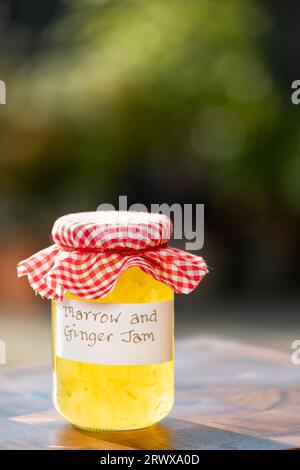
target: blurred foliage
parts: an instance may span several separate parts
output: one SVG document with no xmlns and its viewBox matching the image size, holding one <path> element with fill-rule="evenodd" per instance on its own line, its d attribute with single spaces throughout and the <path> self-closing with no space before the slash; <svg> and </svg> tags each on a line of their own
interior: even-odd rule
<svg viewBox="0 0 300 470">
<path fill-rule="evenodd" d="M 52 213 L 96 208 L 103 201 L 110 202 L 114 193 L 128 193 L 132 174 L 150 174 L 166 185 L 181 181 L 189 191 L 189 182 L 198 188 L 201 202 L 201 188 L 206 188 L 206 195 L 218 212 L 222 212 L 224 204 L 232 204 L 239 218 L 245 207 L 251 207 L 252 221 L 265 216 L 271 205 L 296 214 L 299 208 L 299 162 L 298 157 L 300 142 L 291 109 L 286 107 L 286 99 L 279 90 L 266 62 L 263 46 L 264 35 L 271 29 L 270 20 L 258 1 L 214 0 L 75 0 L 71 0 L 63 18 L 45 32 L 43 49 L 30 57 L 14 71 L 14 79 L 6 113 L 0 123 L 1 189 L 3 195 L 1 209 L 7 215 L 17 210 L 21 218 L 33 212 L 42 216 L 46 206 Z"/>
</svg>

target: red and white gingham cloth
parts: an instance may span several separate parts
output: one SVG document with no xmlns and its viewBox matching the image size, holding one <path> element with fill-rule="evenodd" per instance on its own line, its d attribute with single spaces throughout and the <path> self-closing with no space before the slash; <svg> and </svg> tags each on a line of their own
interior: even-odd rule
<svg viewBox="0 0 300 470">
<path fill-rule="evenodd" d="M 52 232 L 54 244 L 22 261 L 18 265 L 18 277 L 26 275 L 33 290 L 44 298 L 62 300 L 66 292 L 87 299 L 96 299 L 107 295 L 114 287 L 121 274 L 130 267 L 137 266 L 157 280 L 163 282 L 177 293 L 189 293 L 196 287 L 208 271 L 206 264 L 202 257 L 166 246 L 172 232 L 172 225 L 169 218 L 160 214 L 137 212 L 98 211 L 72 214 L 61 217 L 55 222 Z"/>
</svg>

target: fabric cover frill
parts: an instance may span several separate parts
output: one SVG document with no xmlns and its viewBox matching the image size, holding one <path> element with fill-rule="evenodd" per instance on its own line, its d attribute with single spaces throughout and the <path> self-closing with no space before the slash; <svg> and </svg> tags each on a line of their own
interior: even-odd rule
<svg viewBox="0 0 300 470">
<path fill-rule="evenodd" d="M 137 266 L 157 280 L 166 284 L 176 293 L 188 293 L 195 289 L 208 270 L 203 258 L 175 248 L 167 247 L 125 255 L 121 253 L 84 253 L 77 251 L 64 251 L 58 244 L 54 244 L 49 247 L 20 262 L 18 266 L 18 277 L 27 276 L 30 284 L 35 292 L 48 299 L 62 300 L 66 292 L 87 299 L 96 299 L 107 295 L 114 287 L 121 274 L 130 267 Z"/>
</svg>

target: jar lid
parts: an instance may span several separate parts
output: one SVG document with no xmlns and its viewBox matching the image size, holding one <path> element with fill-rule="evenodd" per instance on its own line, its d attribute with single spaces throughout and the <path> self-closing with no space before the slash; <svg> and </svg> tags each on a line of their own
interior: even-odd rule
<svg viewBox="0 0 300 470">
<path fill-rule="evenodd" d="M 53 227 L 52 234 L 53 241 L 62 248 L 68 251 L 73 251 L 77 249 L 96 252 L 105 252 L 111 250 L 115 251 L 124 249 L 139 250 L 156 247 L 164 244 L 170 239 L 172 232 L 172 224 L 170 220 L 167 216 L 155 213 L 116 211 L 98 211 L 96 212 L 85 212 L 69 214 L 59 218 L 55 223 Z"/>
<path fill-rule="evenodd" d="M 121 274 L 131 267 L 137 266 L 155 279 L 166 284 L 177 293 L 189 293 L 196 287 L 208 271 L 206 263 L 202 257 L 167 246 L 172 230 L 172 224 L 169 218 L 164 215 L 148 213 L 126 212 L 99 212 L 74 213 L 62 217 L 55 222 L 52 232 L 54 244 L 22 261 L 18 265 L 18 277 L 27 276 L 30 284 L 34 291 L 44 297 L 51 299 L 62 300 L 67 292 L 85 299 L 98 299 L 108 294 L 114 287 Z"/>
</svg>

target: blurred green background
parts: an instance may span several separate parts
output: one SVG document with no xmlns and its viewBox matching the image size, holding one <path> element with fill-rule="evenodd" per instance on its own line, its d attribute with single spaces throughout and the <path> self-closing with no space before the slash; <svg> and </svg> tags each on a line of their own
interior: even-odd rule
<svg viewBox="0 0 300 470">
<path fill-rule="evenodd" d="M 299 78 L 299 5 L 287 10 L 282 2 L 243 0 L 171 0 L 102 0 L 42 1 L 0 0 L 0 79 L 7 83 L 7 104 L 0 107 L 0 310 L 0 337 L 8 342 L 8 362 L 45 358 L 49 351 L 49 303 L 34 296 L 25 279 L 16 280 L 16 262 L 49 244 L 49 235 L 54 220 L 65 213 L 96 209 L 100 203 L 118 204 L 118 195 L 127 195 L 129 203 L 205 203 L 205 245 L 199 254 L 206 258 L 212 271 L 195 293 L 178 298 L 178 334 L 185 335 L 192 331 L 233 336 L 289 349 L 291 341 L 300 335 L 299 302 L 299 264 L 300 158 L 299 109 L 291 103 L 291 82 Z"/>
</svg>

